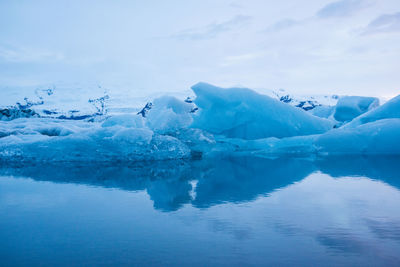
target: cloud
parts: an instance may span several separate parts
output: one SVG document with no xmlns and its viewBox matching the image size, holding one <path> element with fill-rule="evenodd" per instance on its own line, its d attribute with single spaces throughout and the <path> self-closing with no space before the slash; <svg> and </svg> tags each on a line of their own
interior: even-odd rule
<svg viewBox="0 0 400 267">
<path fill-rule="evenodd" d="M 318 11 L 315 15 L 301 20 L 287 19 L 280 20 L 266 28 L 266 32 L 276 32 L 284 30 L 310 22 L 320 19 L 344 17 L 349 16 L 364 8 L 368 6 L 368 4 L 362 0 L 339 0 L 341 1 L 332 2 L 326 5 Z"/>
<path fill-rule="evenodd" d="M 332 2 L 328 4 L 318 11 L 316 14 L 317 17 L 322 18 L 344 17 L 352 15 L 358 11 L 366 7 L 367 5 L 364 1 L 360 0 L 339 0 L 341 1 Z"/>
<path fill-rule="evenodd" d="M 197 29 L 187 29 L 180 32 L 171 36 L 171 38 L 182 40 L 199 40 L 210 39 L 214 38 L 223 33 L 231 31 L 238 27 L 242 26 L 249 22 L 252 18 L 249 16 L 238 15 L 227 21 L 220 23 L 214 23 L 210 24 L 203 28 Z"/>
<path fill-rule="evenodd" d="M 381 15 L 369 23 L 362 32 L 362 35 L 366 35 L 373 34 L 388 32 L 399 32 L 400 30 L 400 12 L 396 12 L 398 13 L 390 14 L 385 14 Z"/>
<path fill-rule="evenodd" d="M 284 30 L 292 27 L 297 25 L 301 23 L 301 22 L 296 20 L 290 19 L 283 19 L 273 24 L 268 27 L 267 27 L 266 31 L 269 32 L 274 32 Z"/>
</svg>

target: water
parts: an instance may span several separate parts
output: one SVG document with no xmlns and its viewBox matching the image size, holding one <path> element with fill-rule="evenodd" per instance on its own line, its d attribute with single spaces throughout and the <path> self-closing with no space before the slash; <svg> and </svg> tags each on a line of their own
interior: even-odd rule
<svg viewBox="0 0 400 267">
<path fill-rule="evenodd" d="M 0 266 L 30 265 L 59 266 L 70 265 L 135 265 L 139 266 L 170 265 L 210 266 L 323 265 L 395 266 L 400 264 L 400 173 L 398 169 L 400 158 L 368 158 L 358 157 L 319 159 L 314 160 L 285 158 L 269 159 L 235 157 L 237 158 L 194 161 L 177 161 L 152 163 L 80 164 L 29 164 L 19 165 L 1 164 L 0 172 Z"/>
</svg>

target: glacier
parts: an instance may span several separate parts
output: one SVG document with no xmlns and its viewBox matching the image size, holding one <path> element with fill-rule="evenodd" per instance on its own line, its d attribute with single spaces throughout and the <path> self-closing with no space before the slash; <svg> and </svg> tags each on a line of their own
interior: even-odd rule
<svg viewBox="0 0 400 267">
<path fill-rule="evenodd" d="M 285 155 L 305 157 L 335 155 L 400 155 L 400 95 L 381 105 L 377 98 L 369 97 L 347 96 L 337 97 L 337 102 L 333 105 L 314 104 L 313 108 L 305 108 L 294 101 L 261 94 L 247 88 L 222 88 L 205 83 L 199 83 L 191 87 L 196 97 L 183 99 L 173 96 L 161 96 L 148 103 L 143 109 L 135 107 L 128 113 L 107 114 L 104 98 L 97 101 L 98 107 L 91 116 L 66 117 L 35 111 L 33 104 L 28 107 L 11 106 L 15 111 L 12 116 L 5 116 L 0 122 L 0 161 L 100 161 L 137 161 L 181 159 L 196 159 L 206 157 L 223 157 L 229 155 L 272 157 Z M 26 112 L 18 113 L 18 109 L 32 109 L 32 116 L 28 116 Z"/>
</svg>

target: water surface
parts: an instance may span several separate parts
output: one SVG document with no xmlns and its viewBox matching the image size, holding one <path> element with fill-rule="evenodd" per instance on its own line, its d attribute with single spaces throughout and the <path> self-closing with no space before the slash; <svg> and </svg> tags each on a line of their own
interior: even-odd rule
<svg viewBox="0 0 400 267">
<path fill-rule="evenodd" d="M 398 169 L 400 157 L 342 157 L 309 160 L 288 158 L 269 159 L 246 157 L 193 161 L 169 161 L 148 163 L 78 164 L 0 164 L 0 262 L 2 266 L 29 265 L 137 265 L 141 266 L 168 265 L 189 265 L 193 266 L 218 265 L 235 266 L 288 265 L 341 265 L 394 266 L 400 264 L 400 173 Z"/>
</svg>

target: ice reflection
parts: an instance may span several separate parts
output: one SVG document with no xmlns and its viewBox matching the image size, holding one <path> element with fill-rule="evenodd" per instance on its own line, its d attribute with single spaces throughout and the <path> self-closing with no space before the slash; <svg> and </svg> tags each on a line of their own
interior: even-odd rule
<svg viewBox="0 0 400 267">
<path fill-rule="evenodd" d="M 253 157 L 233 157 L 231 158 L 217 159 L 202 161 L 172 161 L 100 164 L 93 163 L 80 165 L 75 163 L 65 164 L 47 164 L 17 165 L 11 166 L 7 164 L 0 165 L 0 175 L 9 175 L 17 177 L 28 177 L 38 181 L 49 181 L 57 183 L 74 183 L 133 191 L 145 190 L 154 202 L 154 208 L 166 211 L 172 211 L 177 210 L 185 204 L 191 203 L 195 207 L 204 208 L 223 203 L 238 203 L 250 201 L 279 189 L 283 188 L 295 182 L 299 182 L 314 172 L 321 172 L 337 178 L 343 176 L 366 177 L 384 182 L 400 189 L 400 176 L 397 167 L 400 162 L 400 157 L 337 157 L 316 159 L 280 158 L 272 159 Z"/>
<path fill-rule="evenodd" d="M 56 165 L 51 164 L 23 166 L 1 165 L 0 171 L 0 213 L 2 217 L 0 237 L 16 247 L 21 241 L 36 253 L 46 252 L 48 248 L 35 247 L 22 237 L 33 236 L 39 239 L 49 235 L 57 236 L 57 229 L 62 229 L 60 240 L 70 235 L 84 257 L 71 263 L 95 264 L 99 258 L 92 258 L 83 252 L 104 249 L 102 257 L 109 260 L 112 251 L 119 250 L 122 245 L 127 254 L 119 258 L 123 264 L 160 264 L 164 263 L 228 265 L 244 263 L 258 265 L 272 264 L 279 265 L 330 263 L 334 265 L 400 265 L 400 174 L 397 169 L 400 162 L 399 157 L 347 157 L 308 159 L 283 158 L 269 159 L 250 157 L 235 157 L 203 161 L 171 161 L 128 164 L 124 163 L 81 165 L 72 164 Z M 0 255 L 11 255 L 9 245 L 4 243 Z M 28 222 L 30 226 L 15 228 L 16 222 Z M 54 238 L 50 241 L 57 243 L 59 239 Z M 82 239 L 89 245 L 85 248 Z M 52 183 L 38 183 L 45 180 Z M 103 190 L 110 187 L 117 190 Z M 98 236 L 99 228 L 103 234 Z"/>
</svg>

